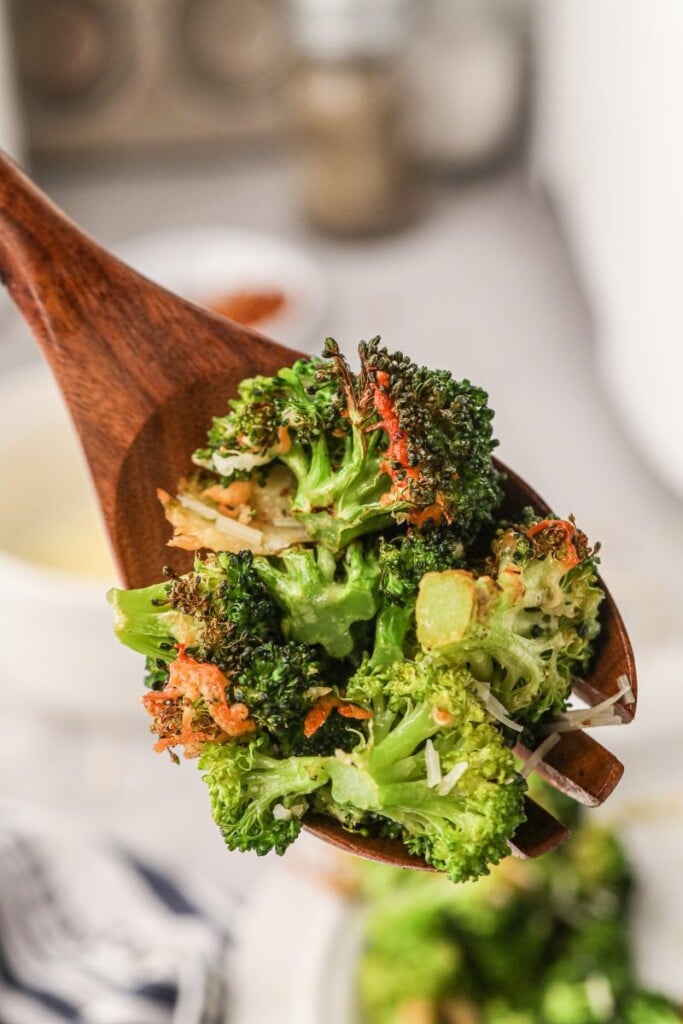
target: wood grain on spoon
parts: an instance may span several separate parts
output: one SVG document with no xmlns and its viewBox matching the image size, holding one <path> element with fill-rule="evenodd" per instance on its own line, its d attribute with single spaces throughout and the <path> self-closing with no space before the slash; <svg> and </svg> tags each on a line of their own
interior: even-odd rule
<svg viewBox="0 0 683 1024">
<path fill-rule="evenodd" d="M 126 586 L 140 587 L 158 580 L 165 563 L 182 572 L 190 565 L 187 554 L 167 547 L 168 528 L 154 495 L 156 486 L 174 492 L 177 482 L 190 468 L 190 452 L 202 443 L 212 416 L 222 413 L 242 378 L 258 374 L 271 375 L 301 355 L 190 303 L 143 278 L 87 237 L 6 157 L 0 155 L 0 276 L 35 336 L 59 384 L 79 434 L 96 487 L 113 551 Z M 585 803 L 600 803 L 619 781 L 623 766 L 590 736 L 566 734 L 540 767 L 557 787 Z M 591 673 L 581 685 L 581 695 L 593 704 L 617 691 L 617 679 L 624 674 L 636 695 L 636 676 L 631 647 L 617 608 L 609 595 L 603 606 L 603 632 Z M 311 817 L 306 827 L 318 836 L 355 853 L 403 866 L 426 867 L 397 841 L 370 839 L 348 833 L 332 819 Z M 566 838 L 567 830 L 539 807 L 530 803 L 527 821 L 516 834 L 512 847 L 521 856 L 534 856 L 553 848 Z M 516 474 L 507 471 L 506 508 L 508 515 L 530 504 L 543 513 L 549 508 Z M 629 721 L 636 708 L 620 701 L 620 714 Z"/>
</svg>

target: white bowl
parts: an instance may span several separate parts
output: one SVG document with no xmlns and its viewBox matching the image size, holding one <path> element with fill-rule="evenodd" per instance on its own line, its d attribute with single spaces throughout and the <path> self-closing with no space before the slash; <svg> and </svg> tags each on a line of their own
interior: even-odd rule
<svg viewBox="0 0 683 1024">
<path fill-rule="evenodd" d="M 294 348 L 319 350 L 322 343 L 321 331 L 328 305 L 328 287 L 321 270 L 305 251 L 281 239 L 251 230 L 213 226 L 166 229 L 131 238 L 115 247 L 116 255 L 148 278 L 198 304 L 206 305 L 238 291 L 280 291 L 285 298 L 283 305 L 273 315 L 254 324 L 254 328 L 275 339 Z"/>
<path fill-rule="evenodd" d="M 122 647 L 113 636 L 111 610 L 106 600 L 106 589 L 117 582 L 86 465 L 75 434 L 58 391 L 47 369 L 37 362 L 0 376 L 0 575 L 0 700 L 4 708 L 24 706 L 36 712 L 83 718 L 130 718 L 139 713 L 143 658 Z"/>
</svg>

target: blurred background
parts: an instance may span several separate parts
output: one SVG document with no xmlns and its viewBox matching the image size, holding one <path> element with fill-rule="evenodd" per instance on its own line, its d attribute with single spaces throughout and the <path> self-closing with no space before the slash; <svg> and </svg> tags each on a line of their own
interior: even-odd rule
<svg viewBox="0 0 683 1024">
<path fill-rule="evenodd" d="M 501 457 L 602 545 L 602 570 L 629 626 L 640 667 L 640 723 L 606 743 L 626 760 L 626 780 L 602 819 L 619 823 L 644 892 L 635 920 L 638 962 L 647 982 L 682 998 L 683 907 L 676 867 L 683 855 L 677 730 L 683 650 L 678 584 L 683 568 L 683 377 L 680 251 L 683 223 L 683 6 L 673 0 L 142 0 L 0 0 L 0 143 L 90 235 L 157 281 L 304 351 L 318 351 L 326 334 L 350 352 L 360 338 L 381 334 L 388 345 L 485 386 L 495 410 Z M 339 1023 L 353 1020 L 354 968 L 330 981 L 330 950 L 351 930 L 336 871 L 312 842 L 277 864 L 226 852 L 210 820 L 201 780 L 191 764 L 176 770 L 151 752 L 146 717 L 139 711 L 142 665 L 113 641 L 104 593 L 116 579 L 87 476 L 64 409 L 30 336 L 4 292 L 0 296 L 0 694 L 5 729 L 0 751 L 1 805 L 7 838 L 0 850 L 0 1020 L 5 1024 L 65 1018 L 101 1024 L 143 1024 L 147 1021 L 332 1022 L 333 1009 L 318 1000 L 328 981 Z M 79 909 L 93 935 L 108 921 L 126 933 L 129 890 L 94 848 L 122 849 L 167 913 L 183 920 L 183 959 L 194 962 L 204 1003 L 186 979 L 176 984 L 185 996 L 134 1003 L 93 992 L 70 1018 L 83 978 L 68 975 L 75 947 L 37 983 L 21 988 L 15 950 L 28 942 L 23 968 L 42 972 L 30 928 L 12 939 L 2 922 L 33 919 L 36 872 L 15 852 L 28 834 L 44 850 L 46 829 L 54 838 L 65 891 L 81 890 Z M 157 921 L 142 928 L 145 954 L 161 979 L 178 952 L 166 948 L 169 920 Z M 231 995 L 217 982 L 207 997 L 209 967 L 226 955 L 231 965 L 215 976 L 250 978 L 253 1005 L 234 981 Z M 610 1020 L 604 1015 L 557 1017 L 557 1024 Z M 258 944 L 278 912 L 277 942 Z M 196 909 L 207 903 L 222 909 L 213 923 Z M 259 957 L 276 979 L 259 982 Z M 430 1024 L 438 1018 L 413 1016 L 404 1024 Z M 453 1012 L 454 1024 L 479 1021 Z"/>
</svg>

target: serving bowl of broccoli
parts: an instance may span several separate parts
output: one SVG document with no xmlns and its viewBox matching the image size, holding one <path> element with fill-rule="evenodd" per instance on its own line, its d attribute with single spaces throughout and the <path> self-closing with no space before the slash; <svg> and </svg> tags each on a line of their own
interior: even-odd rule
<svg viewBox="0 0 683 1024">
<path fill-rule="evenodd" d="M 359 1024 L 679 1024 L 681 1012 L 674 999 L 641 983 L 634 950 L 633 910 L 637 879 L 625 847 L 613 829 L 588 821 L 576 804 L 548 789 L 541 791 L 537 780 L 534 789 L 538 798 L 549 801 L 555 813 L 568 817 L 573 829 L 569 842 L 543 859 L 524 862 L 510 857 L 479 882 L 450 887 L 443 878 L 370 865 L 358 875 L 365 915 L 355 969 L 358 999 L 353 1015 Z"/>
<path fill-rule="evenodd" d="M 334 341 L 328 340 L 321 358 L 302 359 L 273 376 L 244 380 L 224 416 L 217 417 L 176 494 L 158 493 L 173 532 L 170 544 L 193 554 L 193 567 L 139 590 L 111 591 L 117 637 L 147 658 L 145 707 L 158 750 L 197 759 L 208 789 L 214 818 L 230 850 L 283 853 L 305 827 L 343 846 L 349 836 L 362 839 L 368 855 L 437 870 L 456 883 L 477 878 L 506 856 L 528 812 L 526 775 L 561 738 L 581 728 L 631 719 L 635 697 L 635 674 L 629 649 L 621 673 L 609 664 L 611 696 L 590 710 L 569 708 L 570 694 L 598 657 L 601 607 L 609 601 L 613 622 L 619 617 L 597 575 L 597 552 L 572 518 L 560 519 L 532 494 L 495 462 L 491 410 L 484 390 L 451 374 L 418 366 L 375 340 L 359 345 L 359 369 L 354 372 Z M 619 779 L 618 771 L 603 783 L 602 800 Z M 525 769 L 517 755 L 532 752 Z"/>
<path fill-rule="evenodd" d="M 534 776 L 530 780 L 531 794 L 572 826 L 571 838 L 561 848 L 537 860 L 506 859 L 480 879 L 454 886 L 439 873 L 410 872 L 325 851 L 304 843 L 271 865 L 252 900 L 235 961 L 236 1007 L 235 1024 L 266 1024 L 276 1011 L 281 1024 L 500 1024 L 676 1024 L 681 1019 L 680 922 L 683 905 L 676 880 L 683 849 L 683 814 L 673 801 L 673 785 L 661 791 L 668 809 L 637 814 L 646 786 L 632 776 L 605 810 L 590 814 Z M 670 732 L 659 729 L 630 752 L 645 774 L 661 775 Z"/>
</svg>

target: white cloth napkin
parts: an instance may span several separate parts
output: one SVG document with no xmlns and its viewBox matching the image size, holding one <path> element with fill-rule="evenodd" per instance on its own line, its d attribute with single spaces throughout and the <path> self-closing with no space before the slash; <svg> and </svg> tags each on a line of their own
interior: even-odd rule
<svg viewBox="0 0 683 1024">
<path fill-rule="evenodd" d="M 4 1024 L 61 1024 L 68 1020 L 84 1024 L 224 1024 L 229 1019 L 227 982 L 232 939 L 241 912 L 238 898 L 206 892 L 193 877 L 178 881 L 114 842 L 86 841 L 23 809 L 0 806 L 0 1021 Z"/>
</svg>

